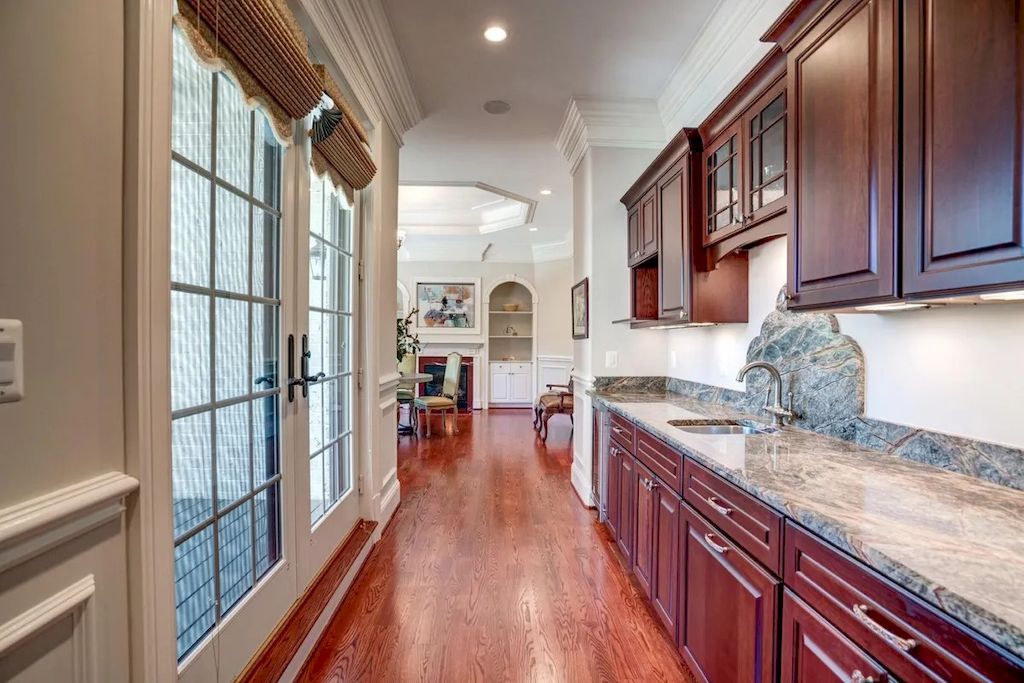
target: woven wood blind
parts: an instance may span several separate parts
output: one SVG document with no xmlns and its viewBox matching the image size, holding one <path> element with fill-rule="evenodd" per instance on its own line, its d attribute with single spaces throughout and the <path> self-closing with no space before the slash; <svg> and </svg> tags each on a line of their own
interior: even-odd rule
<svg viewBox="0 0 1024 683">
<path fill-rule="evenodd" d="M 323 92 L 322 77 L 306 57 L 307 41 L 295 18 L 282 0 L 178 0 L 178 13 L 174 20 L 189 39 L 198 56 L 206 62 L 215 65 L 222 64 L 229 69 L 248 100 L 257 100 L 267 109 L 278 135 L 284 140 L 291 140 L 294 120 L 303 118 L 317 106 Z"/>
<path fill-rule="evenodd" d="M 377 170 L 367 147 L 368 136 L 338 87 L 322 64 L 313 66 L 320 74 L 324 93 L 333 101 L 335 108 L 321 114 L 322 118 L 309 133 L 313 141 L 313 167 L 321 174 L 328 173 L 337 186 L 359 189 L 365 188 L 372 180 Z"/>
</svg>

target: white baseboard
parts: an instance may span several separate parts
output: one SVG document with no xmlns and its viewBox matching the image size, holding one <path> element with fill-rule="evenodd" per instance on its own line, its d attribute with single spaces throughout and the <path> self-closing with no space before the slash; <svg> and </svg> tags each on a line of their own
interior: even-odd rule
<svg viewBox="0 0 1024 683">
<path fill-rule="evenodd" d="M 591 508 L 596 507 L 592 496 L 591 483 L 590 478 L 581 470 L 578 461 L 574 460 L 571 469 L 571 483 L 580 499 L 586 507 Z"/>
<path fill-rule="evenodd" d="M 293 655 L 291 661 L 279 680 L 283 682 L 291 682 L 296 680 L 299 673 L 322 634 L 347 593 L 375 544 L 374 540 L 371 536 L 370 542 L 365 543 L 362 549 L 329 601 L 313 625 L 311 629 Z"/>
</svg>

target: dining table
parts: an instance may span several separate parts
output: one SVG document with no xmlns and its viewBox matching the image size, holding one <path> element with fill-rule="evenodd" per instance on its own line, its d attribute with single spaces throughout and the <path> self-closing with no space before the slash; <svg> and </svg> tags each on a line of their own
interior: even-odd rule
<svg viewBox="0 0 1024 683">
<path fill-rule="evenodd" d="M 412 372 L 410 373 L 400 373 L 399 386 L 406 385 L 415 385 L 428 383 L 435 378 L 430 373 L 418 372 Z M 408 423 L 402 424 L 399 418 L 398 425 L 398 435 L 404 435 L 413 434 L 415 430 L 413 424 L 412 416 L 414 408 L 411 401 L 409 403 L 409 414 Z"/>
</svg>

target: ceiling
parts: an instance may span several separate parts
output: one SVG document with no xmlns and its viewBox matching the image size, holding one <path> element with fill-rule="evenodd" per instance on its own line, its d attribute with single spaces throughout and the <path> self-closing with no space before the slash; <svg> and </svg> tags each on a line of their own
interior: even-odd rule
<svg viewBox="0 0 1024 683">
<path fill-rule="evenodd" d="M 423 181 L 481 182 L 538 201 L 531 231 L 525 226 L 479 235 L 446 235 L 444 254 L 461 254 L 454 261 L 478 257 L 489 243 L 488 261 L 532 261 L 536 254 L 561 253 L 547 248 L 556 243 L 571 243 L 571 188 L 568 164 L 553 145 L 569 101 L 572 96 L 658 98 L 675 66 L 688 51 L 718 0 L 521 0 L 383 0 L 393 32 L 425 114 L 425 119 L 405 135 L 400 160 L 400 178 L 403 183 Z M 403 259 L 427 257 L 433 236 L 409 234 L 399 257 Z M 494 22 L 507 28 L 509 36 L 503 44 L 486 43 L 481 32 Z M 484 102 L 494 99 L 507 100 L 513 109 L 505 115 L 491 115 L 483 111 Z M 551 189 L 551 196 L 540 195 L 540 189 Z"/>
</svg>

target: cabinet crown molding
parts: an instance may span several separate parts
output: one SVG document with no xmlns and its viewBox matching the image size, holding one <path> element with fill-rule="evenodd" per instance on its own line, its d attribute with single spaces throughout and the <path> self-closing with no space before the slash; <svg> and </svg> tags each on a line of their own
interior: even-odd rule
<svg viewBox="0 0 1024 683">
<path fill-rule="evenodd" d="M 570 166 L 570 172 L 574 173 L 589 148 L 593 147 L 615 147 L 641 149 L 659 149 L 664 145 L 666 136 L 656 101 L 651 99 L 573 97 L 570 101 L 564 116 L 555 144 Z"/>
</svg>

